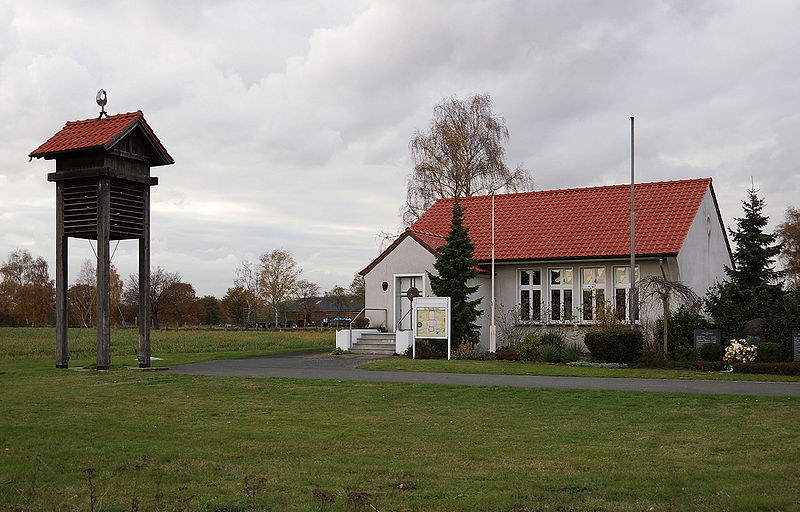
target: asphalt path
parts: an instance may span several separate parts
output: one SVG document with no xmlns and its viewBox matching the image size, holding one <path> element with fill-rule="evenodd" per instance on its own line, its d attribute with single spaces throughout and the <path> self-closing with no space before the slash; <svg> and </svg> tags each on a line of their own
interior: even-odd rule
<svg viewBox="0 0 800 512">
<path fill-rule="evenodd" d="M 571 377 L 472 374 L 382 371 L 361 370 L 358 366 L 382 358 L 378 356 L 352 355 L 333 356 L 325 352 L 303 352 L 297 353 L 229 360 L 217 360 L 169 367 L 168 373 L 197 375 L 301 378 L 331 380 L 480 386 L 503 386 L 510 387 L 632 391 L 769 396 L 785 396 L 800 397 L 800 382 L 769 382 L 619 378 Z"/>
</svg>

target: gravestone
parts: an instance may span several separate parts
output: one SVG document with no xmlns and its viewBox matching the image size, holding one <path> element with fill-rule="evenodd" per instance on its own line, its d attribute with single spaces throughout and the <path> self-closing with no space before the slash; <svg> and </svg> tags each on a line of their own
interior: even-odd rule
<svg viewBox="0 0 800 512">
<path fill-rule="evenodd" d="M 764 318 L 756 318 L 745 323 L 743 330 L 743 334 L 747 342 L 752 345 L 758 347 L 760 343 L 766 340 L 764 322 Z"/>
<path fill-rule="evenodd" d="M 800 330 L 792 330 L 793 350 L 793 361 L 797 362 L 800 361 Z"/>
<path fill-rule="evenodd" d="M 707 343 L 713 343 L 721 348 L 721 338 L 720 331 L 716 329 L 694 329 L 694 346 L 695 350 L 699 350 L 700 346 Z"/>
</svg>

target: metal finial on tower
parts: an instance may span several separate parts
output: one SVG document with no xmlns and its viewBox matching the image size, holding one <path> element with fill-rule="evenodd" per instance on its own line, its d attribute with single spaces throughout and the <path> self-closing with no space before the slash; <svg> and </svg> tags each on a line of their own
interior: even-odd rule
<svg viewBox="0 0 800 512">
<path fill-rule="evenodd" d="M 107 102 L 107 95 L 105 89 L 100 89 L 96 96 L 96 101 L 99 106 L 101 106 L 101 111 L 98 119 L 102 118 L 104 114 L 107 118 L 109 114 L 103 109 Z"/>
</svg>

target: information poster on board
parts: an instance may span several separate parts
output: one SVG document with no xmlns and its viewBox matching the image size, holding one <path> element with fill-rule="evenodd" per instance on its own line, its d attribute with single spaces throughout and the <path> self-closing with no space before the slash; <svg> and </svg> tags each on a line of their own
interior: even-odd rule
<svg viewBox="0 0 800 512">
<path fill-rule="evenodd" d="M 416 331 L 415 336 L 418 338 L 432 338 L 443 339 L 447 338 L 447 323 L 448 317 L 446 308 L 423 308 L 417 309 L 416 326 Z"/>
<path fill-rule="evenodd" d="M 418 297 L 413 300 L 414 340 L 419 339 L 447 339 L 448 343 L 447 353 L 450 360 L 451 339 L 450 341 L 450 297 Z M 415 358 L 415 342 L 413 352 Z"/>
</svg>

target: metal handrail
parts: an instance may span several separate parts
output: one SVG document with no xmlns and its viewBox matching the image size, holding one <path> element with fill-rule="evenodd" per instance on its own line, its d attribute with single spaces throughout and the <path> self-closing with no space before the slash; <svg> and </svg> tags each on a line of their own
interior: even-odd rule
<svg viewBox="0 0 800 512">
<path fill-rule="evenodd" d="M 414 309 L 409 309 L 400 319 L 396 324 L 395 327 L 395 331 L 399 330 L 399 327 L 402 322 L 408 314 L 412 312 L 413 310 Z"/>
<path fill-rule="evenodd" d="M 365 307 L 350 321 L 349 328 L 349 342 L 348 346 L 352 349 L 352 335 L 353 325 L 356 319 L 367 310 L 374 311 L 384 311 L 385 315 L 384 324 L 385 326 L 388 322 L 388 310 L 385 308 L 369 308 Z"/>
</svg>

